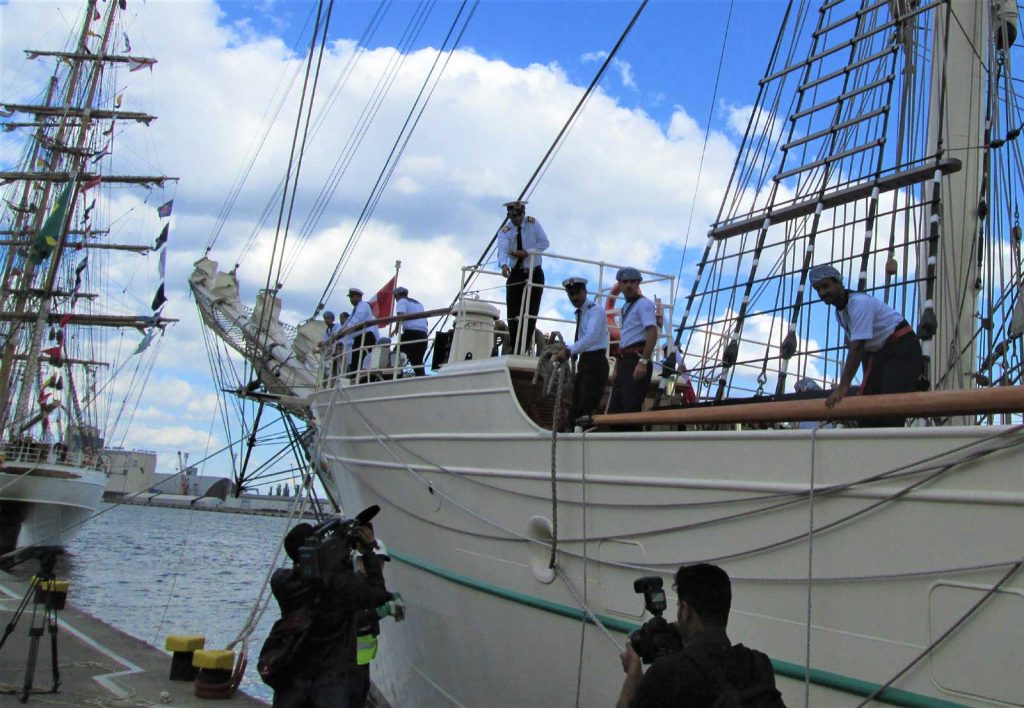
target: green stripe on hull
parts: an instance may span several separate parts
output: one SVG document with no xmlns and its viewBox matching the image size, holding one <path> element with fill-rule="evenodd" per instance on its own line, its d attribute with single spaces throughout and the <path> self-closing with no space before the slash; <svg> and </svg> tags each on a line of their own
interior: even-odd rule
<svg viewBox="0 0 1024 708">
<path fill-rule="evenodd" d="M 452 572 L 424 561 L 396 552 L 389 547 L 388 552 L 392 558 L 454 583 L 520 604 L 557 615 L 577 620 L 592 621 L 582 609 L 564 605 L 500 587 Z M 879 684 L 853 678 L 823 670 L 811 668 L 809 672 L 809 680 L 813 684 L 861 697 L 868 697 L 880 688 Z M 875 699 L 893 705 L 917 708 L 964 708 L 963 704 L 943 700 L 899 689 L 887 688 Z M 805 666 L 772 658 L 772 665 L 777 675 L 801 681 L 805 681 Z M 607 629 L 627 634 L 637 629 L 638 624 L 607 616 L 595 615 Z"/>
</svg>

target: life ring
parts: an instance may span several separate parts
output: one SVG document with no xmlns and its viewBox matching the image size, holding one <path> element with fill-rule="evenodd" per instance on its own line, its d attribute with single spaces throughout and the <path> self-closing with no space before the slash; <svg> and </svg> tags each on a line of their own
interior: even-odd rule
<svg viewBox="0 0 1024 708">
<path fill-rule="evenodd" d="M 609 355 L 614 357 L 618 355 L 618 351 L 621 338 L 621 330 L 617 323 L 616 300 L 621 291 L 619 282 L 616 282 L 610 290 L 605 303 L 606 319 L 609 335 Z M 638 294 L 642 296 L 642 291 L 638 288 Z"/>
</svg>

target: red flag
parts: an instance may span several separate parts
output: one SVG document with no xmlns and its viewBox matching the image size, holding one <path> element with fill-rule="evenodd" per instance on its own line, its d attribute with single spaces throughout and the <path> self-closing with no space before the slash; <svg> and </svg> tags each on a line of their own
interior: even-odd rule
<svg viewBox="0 0 1024 708">
<path fill-rule="evenodd" d="M 90 189 L 99 185 L 102 179 L 100 175 L 97 175 L 91 179 L 90 179 L 83 184 L 81 191 L 84 192 Z"/>
<path fill-rule="evenodd" d="M 70 312 L 63 314 L 60 320 L 60 327 L 66 327 L 70 323 L 72 316 Z"/>
<path fill-rule="evenodd" d="M 371 298 L 368 303 L 375 318 L 382 318 L 389 317 L 393 314 L 394 296 L 394 290 L 397 285 L 397 273 Z"/>
<path fill-rule="evenodd" d="M 49 358 L 52 365 L 60 366 L 61 362 L 61 353 L 62 347 L 59 345 L 57 346 L 42 350 L 41 353 Z"/>
</svg>

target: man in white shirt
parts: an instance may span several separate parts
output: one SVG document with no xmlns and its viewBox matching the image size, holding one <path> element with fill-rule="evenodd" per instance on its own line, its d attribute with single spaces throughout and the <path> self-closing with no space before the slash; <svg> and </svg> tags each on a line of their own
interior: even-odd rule
<svg viewBox="0 0 1024 708">
<path fill-rule="evenodd" d="M 349 378 L 355 378 L 356 374 L 361 370 L 364 357 L 369 353 L 370 349 L 377 341 L 377 327 L 363 324 L 369 321 L 375 319 L 369 306 L 362 298 L 364 293 L 361 289 L 353 287 L 349 289 L 348 294 L 353 310 L 346 324 L 346 329 L 353 330 L 348 334 L 351 338 L 351 352 L 348 371 Z M 364 325 L 358 329 L 352 329 L 360 326 Z"/>
<path fill-rule="evenodd" d="M 328 386 L 332 386 L 335 378 L 339 372 L 339 363 L 337 359 L 338 352 L 337 335 L 341 328 L 332 311 L 324 311 L 323 318 L 325 329 L 318 347 L 324 359 L 324 373 L 328 380 Z"/>
<path fill-rule="evenodd" d="M 427 347 L 428 331 L 428 323 L 426 317 L 411 317 L 400 322 L 401 329 L 399 349 L 400 353 L 405 354 L 413 368 L 416 376 L 425 376 L 424 358 Z M 394 290 L 396 315 L 413 315 L 424 312 L 424 306 L 418 301 L 408 296 L 408 289 L 404 287 L 398 287 Z"/>
<path fill-rule="evenodd" d="M 830 409 L 846 396 L 858 369 L 863 362 L 864 373 L 859 392 L 864 395 L 910 392 L 918 390 L 924 369 L 924 360 L 919 339 L 913 329 L 900 313 L 881 301 L 861 292 L 849 291 L 844 287 L 841 273 L 832 265 L 825 264 L 812 267 L 809 273 L 809 281 L 823 302 L 836 308 L 837 321 L 846 334 L 848 352 L 838 384 L 828 397 L 826 404 Z M 902 427 L 905 419 L 860 420 L 861 427 Z"/>
<path fill-rule="evenodd" d="M 658 332 L 656 317 L 656 308 L 653 302 L 641 294 L 642 273 L 634 267 L 620 268 L 616 275 L 620 290 L 626 301 L 622 309 L 621 339 L 610 396 L 608 413 L 639 412 L 644 404 L 652 377 L 651 358 L 657 342 Z M 620 430 L 637 429 L 621 427 Z"/>
<path fill-rule="evenodd" d="M 508 223 L 502 227 L 498 235 L 497 249 L 498 261 L 503 275 L 506 279 L 506 314 L 509 330 L 509 344 L 503 353 L 526 353 L 530 348 L 543 293 L 543 287 L 545 282 L 540 253 L 548 249 L 549 241 L 539 222 L 532 216 L 526 217 L 525 201 L 512 201 L 506 203 Z M 520 313 L 527 319 L 521 344 L 516 349 Z"/>
<path fill-rule="evenodd" d="M 572 406 L 566 425 L 567 431 L 572 431 L 578 417 L 593 415 L 599 405 L 608 381 L 609 368 L 607 353 L 609 338 L 605 309 L 594 302 L 587 300 L 587 279 L 580 277 L 571 277 L 564 280 L 562 284 L 575 309 L 576 329 L 573 343 L 566 346 L 558 355 L 565 362 L 570 356 L 577 360 L 576 376 L 574 382 Z"/>
</svg>

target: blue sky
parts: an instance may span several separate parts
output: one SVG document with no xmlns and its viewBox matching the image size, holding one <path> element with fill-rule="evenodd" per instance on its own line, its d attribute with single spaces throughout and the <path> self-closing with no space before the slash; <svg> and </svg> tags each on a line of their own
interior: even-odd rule
<svg viewBox="0 0 1024 708">
<path fill-rule="evenodd" d="M 740 0 L 734 4 L 717 102 L 712 101 L 729 2 L 651 2 L 531 200 L 531 211 L 544 225 L 556 251 L 676 273 L 688 224 L 693 221 L 690 245 L 703 245 L 706 226 L 714 218 L 740 137 L 744 106 L 751 104 L 785 6 L 780 2 Z M 148 132 L 130 132 L 108 171 L 160 172 L 182 178 L 162 191 L 139 195 L 121 191 L 106 207 L 111 218 L 174 198 L 168 266 L 168 315 L 182 319 L 168 333 L 124 446 L 158 450 L 161 472 L 173 469 L 176 450 L 191 451 L 193 460 L 225 443 L 198 319 L 187 289 L 187 277 L 210 240 L 218 214 L 272 103 L 278 78 L 300 70 L 309 35 L 298 36 L 313 6 L 310 2 L 212 2 L 208 0 L 129 0 L 125 26 L 136 53 L 158 58 L 155 68 L 118 77 L 127 110 L 145 110 L 160 117 Z M 599 53 L 611 48 L 637 6 L 626 2 L 482 2 L 366 232 L 338 283 L 372 292 L 390 276 L 395 259 L 403 259 L 402 282 L 430 308 L 448 305 L 463 264 L 475 261 L 504 215 L 500 203 L 517 195 L 599 66 Z M 311 315 L 337 253 L 350 236 L 358 212 L 458 7 L 454 2 L 436 3 L 364 142 L 321 218 L 311 225 L 304 248 L 288 252 L 295 262 L 285 286 L 283 319 L 294 324 Z M 266 278 L 272 230 L 256 224 L 285 168 L 297 97 L 293 90 L 210 254 L 226 270 L 246 252 L 239 271 L 243 301 L 250 304 Z M 311 145 L 297 199 L 298 222 L 307 214 L 372 90 L 418 3 L 395 2 Z M 23 99 L 40 91 L 49 66 L 25 60 L 21 49 L 62 47 L 79 3 L 10 2 L 0 6 L 0 92 L 5 100 Z M 322 87 L 333 86 L 377 5 L 369 2 L 337 2 Z M 20 147 L 15 136 L 0 134 L 0 161 L 10 165 Z M 548 315 L 568 317 L 569 304 L 549 296 L 544 303 Z M 149 243 L 156 234 L 148 223 L 120 238 Z M 712 127 L 699 188 L 696 173 L 710 114 Z M 156 271 L 152 256 L 142 265 L 132 260 L 130 278 Z M 684 257 L 684 292 L 697 255 L 692 248 Z M 206 466 L 205 473 L 227 474 L 227 461 Z M 345 310 L 339 290 L 327 306 Z M 553 283 L 569 274 L 555 269 L 548 276 Z"/>
</svg>

